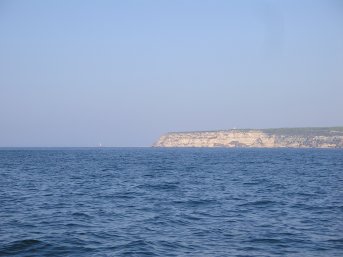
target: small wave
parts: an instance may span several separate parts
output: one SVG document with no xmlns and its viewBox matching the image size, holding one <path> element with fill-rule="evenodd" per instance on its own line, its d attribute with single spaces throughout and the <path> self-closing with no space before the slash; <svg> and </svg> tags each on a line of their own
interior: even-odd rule
<svg viewBox="0 0 343 257">
<path fill-rule="evenodd" d="M 90 227 L 89 223 L 86 223 L 82 224 L 84 223 L 74 222 L 68 222 L 70 223 L 66 223 L 65 226 L 71 228 L 75 228 L 73 227 L 78 228 L 88 228 Z"/>
<path fill-rule="evenodd" d="M 255 201 L 241 204 L 238 206 L 263 206 L 275 204 L 275 202 L 274 201 L 264 200 L 258 200 L 260 201 Z"/>
<path fill-rule="evenodd" d="M 282 241 L 278 239 L 270 238 L 261 238 L 259 239 L 253 239 L 248 242 L 252 243 L 256 243 L 271 244 L 278 244 L 282 243 Z"/>
<path fill-rule="evenodd" d="M 3 254 L 14 254 L 19 253 L 19 252 L 29 248 L 34 247 L 43 243 L 41 241 L 33 239 L 24 239 L 26 240 L 15 241 L 7 245 L 6 245 L 0 249 L 0 253 Z"/>
<path fill-rule="evenodd" d="M 194 207 L 210 205 L 217 203 L 217 200 L 209 199 L 194 199 L 190 200 L 174 200 L 173 203 L 175 204 L 179 204 L 184 205 L 190 207 Z"/>
<path fill-rule="evenodd" d="M 154 252 L 155 248 L 154 248 L 152 243 L 145 240 L 135 240 L 120 246 L 117 249 L 117 253 L 118 253 L 122 256 L 156 256 L 158 255 Z"/>
<path fill-rule="evenodd" d="M 261 182 L 244 182 L 243 185 L 257 185 L 261 184 Z"/>
<path fill-rule="evenodd" d="M 27 255 L 36 255 L 40 253 L 45 253 L 43 254 L 49 255 L 49 253 L 56 253 L 58 252 L 62 254 L 63 253 L 67 250 L 62 247 L 58 247 L 48 243 L 39 240 L 33 239 L 23 239 L 25 240 L 20 240 L 12 242 L 0 248 L 0 256 L 15 255 L 20 255 L 18 256 Z"/>
<path fill-rule="evenodd" d="M 183 214 L 181 217 L 188 220 L 202 220 L 202 218 L 194 215 L 188 214 Z"/>
<path fill-rule="evenodd" d="M 105 168 L 101 169 L 101 172 L 112 171 L 113 171 L 117 168 Z"/>
<path fill-rule="evenodd" d="M 161 183 L 163 184 L 149 185 L 139 185 L 138 188 L 149 189 L 165 191 L 171 191 L 179 189 L 177 183 Z"/>
<path fill-rule="evenodd" d="M 129 192 L 125 193 L 115 194 L 115 198 L 127 200 L 128 199 L 132 199 L 136 197 L 137 193 L 133 192 Z"/>
<path fill-rule="evenodd" d="M 343 238 L 339 238 L 337 239 L 333 239 L 327 240 L 328 242 L 339 243 L 343 243 Z"/>
<path fill-rule="evenodd" d="M 72 213 L 72 216 L 78 217 L 91 218 L 91 216 L 85 213 L 79 212 L 76 212 Z"/>
</svg>

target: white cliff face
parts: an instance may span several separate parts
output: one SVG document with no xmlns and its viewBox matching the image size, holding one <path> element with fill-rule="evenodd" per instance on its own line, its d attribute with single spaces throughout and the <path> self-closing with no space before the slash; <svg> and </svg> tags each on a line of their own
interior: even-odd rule
<svg viewBox="0 0 343 257">
<path fill-rule="evenodd" d="M 280 147 L 307 148 L 313 147 L 320 148 L 339 148 L 343 147 L 343 131 L 325 131 L 325 133 L 318 131 L 308 133 L 304 130 L 297 134 L 297 133 L 288 128 L 287 133 L 281 133 L 284 131 L 275 130 L 274 133 L 268 130 L 234 130 L 220 131 L 198 132 L 179 132 L 169 133 L 160 137 L 158 141 L 152 146 L 157 147 L 263 147 L 267 148 Z"/>
</svg>

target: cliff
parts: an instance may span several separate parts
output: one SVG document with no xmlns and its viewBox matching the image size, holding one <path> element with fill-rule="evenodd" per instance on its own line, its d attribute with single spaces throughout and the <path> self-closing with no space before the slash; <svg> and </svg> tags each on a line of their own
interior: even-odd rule
<svg viewBox="0 0 343 257">
<path fill-rule="evenodd" d="M 216 131 L 182 132 L 174 132 L 168 133 L 160 137 L 153 145 L 153 147 L 248 147 L 271 148 L 283 147 L 298 148 L 343 148 L 343 127 L 331 127 L 329 128 L 290 128 L 268 129 L 236 129 Z"/>
</svg>

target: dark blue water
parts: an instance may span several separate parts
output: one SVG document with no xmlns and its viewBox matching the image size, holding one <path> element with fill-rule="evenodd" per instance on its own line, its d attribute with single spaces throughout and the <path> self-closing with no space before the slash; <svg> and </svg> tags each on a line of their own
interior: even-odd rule
<svg viewBox="0 0 343 257">
<path fill-rule="evenodd" d="M 285 149 L 185 149 L 116 148 L 110 149 L 62 149 L 0 150 L 0 256 L 32 256 L 312 256 L 343 256 L 343 150 Z"/>
</svg>

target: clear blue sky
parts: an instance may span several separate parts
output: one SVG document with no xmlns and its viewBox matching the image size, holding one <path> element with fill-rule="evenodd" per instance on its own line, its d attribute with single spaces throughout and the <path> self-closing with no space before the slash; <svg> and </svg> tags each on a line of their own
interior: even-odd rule
<svg viewBox="0 0 343 257">
<path fill-rule="evenodd" d="M 149 146 L 162 134 L 169 131 L 208 130 L 235 128 L 298 127 L 309 126 L 330 126 L 343 125 L 343 1 L 247 1 L 198 1 L 152 1 L 146 0 L 126 1 L 33 1 L 1 0 L 0 5 L 0 146 L 97 146 L 100 142 L 105 146 Z"/>
</svg>

